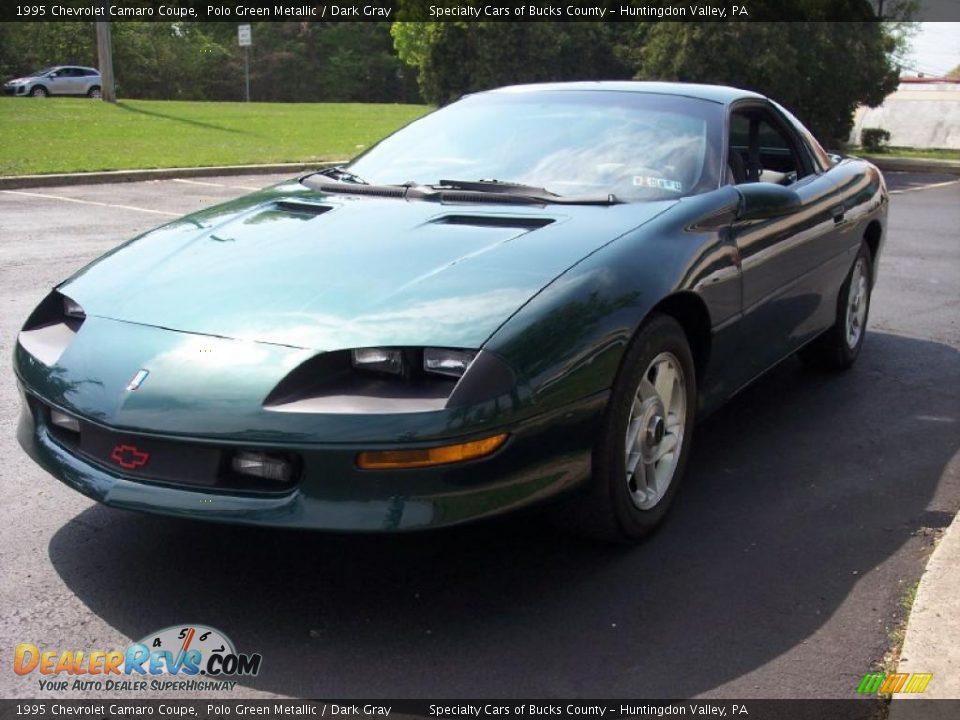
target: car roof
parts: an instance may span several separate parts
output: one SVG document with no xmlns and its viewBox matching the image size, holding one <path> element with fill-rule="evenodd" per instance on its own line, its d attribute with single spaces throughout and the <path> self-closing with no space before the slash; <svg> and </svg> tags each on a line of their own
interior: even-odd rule
<svg viewBox="0 0 960 720">
<path fill-rule="evenodd" d="M 77 69 L 89 70 L 95 72 L 99 74 L 99 70 L 88 66 L 66 65 L 55 65 L 51 67 L 55 70 L 64 69 L 68 68 Z"/>
<path fill-rule="evenodd" d="M 761 95 L 750 91 L 727 86 L 676 82 L 626 81 L 581 81 L 573 82 L 544 83 L 508 86 L 489 91 L 494 93 L 507 92 L 574 91 L 600 91 L 662 94 L 697 98 L 727 105 L 740 99 L 766 99 Z"/>
</svg>

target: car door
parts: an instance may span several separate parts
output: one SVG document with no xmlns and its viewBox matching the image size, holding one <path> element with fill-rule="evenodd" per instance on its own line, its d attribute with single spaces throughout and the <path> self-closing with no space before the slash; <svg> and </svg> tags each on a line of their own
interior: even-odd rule
<svg viewBox="0 0 960 720">
<path fill-rule="evenodd" d="M 96 71 L 84 68 L 80 70 L 81 77 L 78 78 L 78 93 L 86 95 L 92 87 L 100 85 L 99 77 Z"/>
<path fill-rule="evenodd" d="M 736 183 L 772 182 L 794 189 L 800 200 L 800 207 L 788 215 L 769 219 L 732 223 L 729 235 L 739 251 L 741 267 L 742 303 L 739 344 L 741 350 L 740 381 L 746 382 L 801 346 L 832 323 L 835 296 L 827 298 L 829 267 L 842 249 L 837 242 L 838 228 L 843 223 L 843 205 L 836 185 L 816 163 L 805 143 L 777 110 L 767 102 L 749 102 L 731 107 L 728 155 L 729 172 Z"/>
<path fill-rule="evenodd" d="M 72 95 L 84 94 L 86 81 L 85 72 L 82 68 L 68 68 L 67 71 L 68 88 L 66 92 Z"/>
<path fill-rule="evenodd" d="M 72 79 L 69 68 L 60 68 L 48 74 L 45 84 L 50 94 L 59 95 L 70 94 L 71 90 Z"/>
</svg>

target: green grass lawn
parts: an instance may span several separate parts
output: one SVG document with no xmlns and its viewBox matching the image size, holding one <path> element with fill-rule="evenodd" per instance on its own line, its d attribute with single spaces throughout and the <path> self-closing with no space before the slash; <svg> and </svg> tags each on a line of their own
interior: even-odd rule
<svg viewBox="0 0 960 720">
<path fill-rule="evenodd" d="M 384 136 L 428 111 L 427 105 L 324 103 L 310 104 L 147 101 L 121 101 L 114 106 L 97 100 L 56 98 L 38 99 L 0 97 L 0 175 L 11 175 L 144 168 L 338 160 L 351 158 Z"/>
</svg>

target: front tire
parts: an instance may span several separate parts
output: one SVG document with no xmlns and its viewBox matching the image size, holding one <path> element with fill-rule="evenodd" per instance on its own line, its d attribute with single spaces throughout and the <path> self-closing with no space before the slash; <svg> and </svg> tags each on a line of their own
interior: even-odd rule
<svg viewBox="0 0 960 720">
<path fill-rule="evenodd" d="M 628 348 L 613 388 L 604 419 L 601 434 L 593 450 L 592 476 L 583 493 L 572 498 L 559 509 L 561 523 L 581 534 L 616 543 L 635 543 L 653 532 L 663 520 L 676 494 L 685 469 L 692 437 L 696 404 L 696 379 L 692 354 L 683 328 L 670 316 L 654 314 L 641 327 Z"/>
<path fill-rule="evenodd" d="M 36 86 L 31 89 L 29 94 L 31 97 L 38 98 L 43 98 L 48 97 L 49 93 L 45 87 L 41 86 Z"/>
<path fill-rule="evenodd" d="M 859 357 L 865 337 L 871 297 L 873 272 L 871 253 L 865 242 L 861 244 L 856 259 L 839 292 L 835 321 L 832 327 L 799 351 L 798 355 L 805 364 L 818 369 L 839 371 L 850 368 Z"/>
</svg>

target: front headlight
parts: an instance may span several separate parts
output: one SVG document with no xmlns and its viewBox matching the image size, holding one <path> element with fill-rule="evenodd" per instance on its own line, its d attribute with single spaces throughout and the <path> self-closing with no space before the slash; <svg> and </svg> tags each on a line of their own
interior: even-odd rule
<svg viewBox="0 0 960 720">
<path fill-rule="evenodd" d="M 34 309 L 18 336 L 19 345 L 27 352 L 42 363 L 49 366 L 54 365 L 73 339 L 85 320 L 85 313 L 82 307 L 74 300 L 54 290 Z"/>
<path fill-rule="evenodd" d="M 354 368 L 400 376 L 417 375 L 421 368 L 424 373 L 456 378 L 462 377 L 478 353 L 473 350 L 442 348 L 361 348 L 351 350 L 351 361 Z"/>
<path fill-rule="evenodd" d="M 268 411 L 327 414 L 388 414 L 429 412 L 477 405 L 508 394 L 523 396 L 526 390 L 515 390 L 518 380 L 512 368 L 494 353 L 469 349 L 406 347 L 373 347 L 321 352 L 305 361 L 287 374 L 264 399 L 263 406 Z"/>
<path fill-rule="evenodd" d="M 64 314 L 68 317 L 81 320 L 85 319 L 85 312 L 80 305 L 69 297 L 63 296 L 64 310 Z"/>
<path fill-rule="evenodd" d="M 398 375 L 402 375 L 404 370 L 403 351 L 395 348 L 362 348 L 351 350 L 351 357 L 353 366 L 361 369 Z"/>
<path fill-rule="evenodd" d="M 425 371 L 458 378 L 462 377 L 476 356 L 476 352 L 462 350 L 433 348 L 425 348 L 423 354 L 423 367 Z"/>
</svg>

